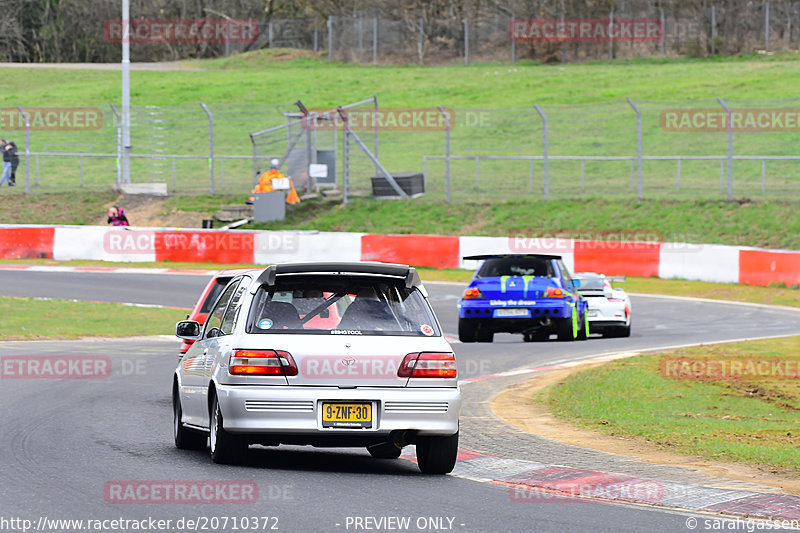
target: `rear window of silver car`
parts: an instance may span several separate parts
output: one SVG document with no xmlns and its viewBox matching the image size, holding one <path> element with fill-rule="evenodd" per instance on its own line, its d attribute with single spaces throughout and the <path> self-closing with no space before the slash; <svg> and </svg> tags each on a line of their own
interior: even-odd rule
<svg viewBox="0 0 800 533">
<path fill-rule="evenodd" d="M 257 290 L 249 312 L 247 327 L 247 333 L 295 333 L 329 335 L 335 334 L 413 336 L 441 336 L 432 311 L 419 289 L 406 287 L 403 280 L 391 278 L 313 275 L 304 276 L 286 275 L 279 276 L 274 286 L 263 285 Z"/>
</svg>

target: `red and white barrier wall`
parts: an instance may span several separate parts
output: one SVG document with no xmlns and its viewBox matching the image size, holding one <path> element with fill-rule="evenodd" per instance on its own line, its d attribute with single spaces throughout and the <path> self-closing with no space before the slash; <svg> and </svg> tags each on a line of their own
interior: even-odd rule
<svg viewBox="0 0 800 533">
<path fill-rule="evenodd" d="M 789 285 L 800 283 L 800 252 L 717 245 L 702 245 L 682 243 L 593 241 L 552 238 L 460 237 L 432 235 L 390 235 L 326 232 L 239 231 L 132 228 L 125 229 L 96 226 L 8 226 L 0 226 L 0 258 L 51 258 L 57 260 L 100 260 L 116 262 L 146 262 L 165 261 L 263 264 L 292 261 L 353 261 L 362 260 L 392 262 L 437 268 L 475 268 L 476 261 L 463 261 L 464 256 L 494 253 L 547 253 L 561 255 L 566 265 L 574 272 L 594 271 L 612 275 L 647 276 L 757 285 L 783 282 Z"/>
</svg>

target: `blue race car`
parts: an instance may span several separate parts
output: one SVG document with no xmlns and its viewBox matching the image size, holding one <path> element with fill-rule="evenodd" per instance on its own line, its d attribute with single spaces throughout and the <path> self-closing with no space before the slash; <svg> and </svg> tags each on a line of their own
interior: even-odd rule
<svg viewBox="0 0 800 533">
<path fill-rule="evenodd" d="M 577 290 L 580 283 L 572 278 L 560 255 L 527 254 L 468 256 L 463 259 L 483 261 L 458 303 L 459 321 L 459 339 L 463 342 L 492 342 L 495 332 L 522 333 L 526 342 L 547 340 L 553 332 L 560 341 L 585 340 L 588 334 L 587 303 Z"/>
</svg>

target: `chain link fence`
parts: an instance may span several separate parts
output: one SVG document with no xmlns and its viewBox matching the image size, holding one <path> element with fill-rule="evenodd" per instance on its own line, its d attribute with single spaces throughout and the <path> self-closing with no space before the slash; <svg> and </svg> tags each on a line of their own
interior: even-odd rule
<svg viewBox="0 0 800 533">
<path fill-rule="evenodd" d="M 349 16 L 331 16 L 327 18 L 276 18 L 259 24 L 258 39 L 249 43 L 225 43 L 225 54 L 261 48 L 289 48 L 326 53 L 329 61 L 393 64 L 421 63 L 434 64 L 481 61 L 514 62 L 520 59 L 530 59 L 550 63 L 666 55 L 699 56 L 797 50 L 800 36 L 800 4 L 790 1 L 705 4 L 699 7 L 675 1 L 662 2 L 660 9 L 651 3 L 630 0 L 617 3 L 615 10 L 586 6 L 584 2 L 553 4 L 524 3 L 499 6 L 487 5 L 471 10 L 442 9 L 392 14 L 362 11 Z M 633 23 L 655 24 L 656 33 L 640 36 L 630 33 Z M 591 36 L 580 33 L 579 25 L 591 22 Z"/>
<path fill-rule="evenodd" d="M 682 198 L 791 197 L 800 193 L 800 156 L 797 149 L 800 132 L 800 99 L 735 101 L 722 98 L 684 102 L 621 102 L 569 106 L 547 105 L 512 108 L 451 108 L 439 106 L 411 109 L 383 108 L 376 96 L 331 110 L 315 109 L 296 104 L 253 106 L 221 105 L 204 106 L 148 106 L 132 108 L 132 183 L 166 183 L 170 193 L 246 194 L 272 158 L 279 158 L 282 170 L 293 178 L 300 193 L 325 188 L 339 189 L 348 198 L 375 195 L 375 183 L 399 175 L 422 175 L 425 197 L 457 201 L 486 198 L 511 199 L 526 196 L 541 198 L 589 196 L 671 197 Z M 112 187 L 119 184 L 119 129 L 114 107 L 23 110 L 31 124 L 28 132 L 12 138 L 21 147 L 18 180 L 30 192 Z M 68 131 L 47 129 L 47 113 L 61 113 L 76 125 L 80 114 L 95 116 L 89 127 Z M 311 164 L 327 165 L 327 175 L 309 176 Z"/>
</svg>

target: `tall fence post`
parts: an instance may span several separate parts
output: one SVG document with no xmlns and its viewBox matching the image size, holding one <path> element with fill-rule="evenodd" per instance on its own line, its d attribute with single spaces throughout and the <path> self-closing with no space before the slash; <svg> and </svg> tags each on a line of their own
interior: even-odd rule
<svg viewBox="0 0 800 533">
<path fill-rule="evenodd" d="M 542 143 L 543 147 L 543 151 L 544 193 L 544 199 L 549 201 L 549 162 L 548 129 L 548 124 L 546 115 L 539 105 L 534 105 L 535 108 L 542 120 L 543 130 L 543 139 Z"/>
<path fill-rule="evenodd" d="M 424 61 L 424 20 L 421 16 L 419 19 L 419 28 L 420 26 L 418 45 L 418 54 L 419 64 L 422 65 Z"/>
<path fill-rule="evenodd" d="M 614 45 L 613 34 L 614 14 L 613 9 L 610 13 L 609 20 L 608 32 L 609 36 L 609 49 L 610 59 L 613 60 L 614 58 Z"/>
<path fill-rule="evenodd" d="M 666 56 L 666 45 L 665 47 L 666 34 L 665 17 L 663 8 L 660 11 L 661 35 L 660 46 L 661 54 Z"/>
<path fill-rule="evenodd" d="M 711 38 L 710 43 L 712 56 L 716 54 L 715 46 L 716 34 L 716 12 L 715 5 L 711 5 Z"/>
<path fill-rule="evenodd" d="M 327 21 L 328 35 L 328 63 L 332 62 L 333 44 L 333 16 L 329 16 Z"/>
<path fill-rule="evenodd" d="M 643 200 L 643 181 L 642 158 L 642 122 L 641 111 L 631 98 L 626 99 L 636 113 L 636 127 L 637 161 L 638 183 L 637 196 L 639 200 Z"/>
<path fill-rule="evenodd" d="M 465 61 L 465 65 L 469 65 L 469 21 L 467 17 L 465 17 L 464 22 L 464 43 Z"/>
<path fill-rule="evenodd" d="M 733 176 L 732 172 L 733 162 L 733 136 L 732 115 L 732 111 L 727 104 L 722 98 L 716 98 L 727 114 L 727 200 L 733 200 Z"/>
<path fill-rule="evenodd" d="M 211 195 L 215 195 L 214 172 L 214 151 L 213 128 L 213 115 L 205 103 L 201 103 L 200 105 L 207 115 L 208 119 L 209 155 L 208 161 L 209 169 L 209 190 Z"/>
<path fill-rule="evenodd" d="M 25 112 L 21 106 L 17 107 L 24 120 L 25 124 L 25 193 L 30 193 L 30 119 L 29 115 Z"/>
<path fill-rule="evenodd" d="M 341 111 L 338 113 L 342 120 L 343 132 L 343 146 L 342 150 L 343 158 L 343 170 L 342 174 L 343 184 L 343 205 L 347 206 L 349 199 L 349 142 L 350 130 L 347 123 L 347 116 L 345 112 Z"/>
<path fill-rule="evenodd" d="M 511 46 L 512 64 L 516 64 L 517 60 L 516 47 L 516 41 L 514 37 L 513 25 L 514 23 L 514 14 L 511 15 L 511 20 L 509 24 L 509 31 L 511 39 Z"/>
<path fill-rule="evenodd" d="M 373 63 L 376 64 L 378 63 L 378 38 L 379 20 L 377 16 L 373 18 Z"/>
<path fill-rule="evenodd" d="M 770 3 L 765 1 L 765 51 L 769 52 L 770 42 L 770 27 L 769 23 L 770 23 L 769 17 L 770 9 Z"/>
<path fill-rule="evenodd" d="M 122 132 L 120 115 L 115 105 L 109 104 L 115 117 L 116 133 L 116 183 L 118 190 L 121 182 L 121 162 L 122 140 Z"/>
<path fill-rule="evenodd" d="M 373 95 L 374 109 L 373 121 L 374 123 L 374 155 L 377 161 L 379 157 L 379 106 L 377 94 Z M 375 175 L 378 176 L 379 174 L 379 169 L 377 163 L 375 165 Z"/>
<path fill-rule="evenodd" d="M 450 200 L 450 119 L 449 115 L 442 106 L 438 106 L 438 109 L 443 116 L 445 121 L 445 195 L 445 199 L 448 203 Z"/>
</svg>

